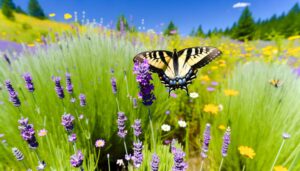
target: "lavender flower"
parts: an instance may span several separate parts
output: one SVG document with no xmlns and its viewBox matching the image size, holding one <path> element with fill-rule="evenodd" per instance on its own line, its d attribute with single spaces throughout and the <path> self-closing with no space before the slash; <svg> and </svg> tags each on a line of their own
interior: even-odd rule
<svg viewBox="0 0 300 171">
<path fill-rule="evenodd" d="M 113 94 L 116 94 L 117 93 L 117 89 L 116 80 L 113 76 L 113 78 L 111 78 L 111 82 Z"/>
<path fill-rule="evenodd" d="M 133 100 L 133 108 L 137 108 L 137 99 L 135 98 L 131 99 Z"/>
<path fill-rule="evenodd" d="M 8 80 L 6 80 L 5 85 L 6 83 L 6 87 L 9 93 L 10 99 L 10 101 L 15 105 L 13 106 L 18 107 L 22 104 L 21 103 L 18 97 L 17 93 L 12 86 L 10 81 Z"/>
<path fill-rule="evenodd" d="M 77 151 L 77 153 L 71 156 L 70 161 L 71 165 L 74 167 L 80 167 L 82 165 L 83 161 L 83 157 L 84 157 L 81 151 Z"/>
<path fill-rule="evenodd" d="M 138 62 L 140 61 L 135 62 L 134 67 L 134 74 L 138 75 L 137 76 L 136 79 L 139 84 L 139 86 L 140 90 L 139 95 L 142 99 L 143 100 L 143 104 L 147 106 L 150 106 L 156 98 L 152 91 L 154 89 L 154 85 L 149 82 L 152 80 L 152 77 L 149 71 L 149 69 L 150 65 L 148 64 L 147 60 L 142 61 L 144 62 Z"/>
<path fill-rule="evenodd" d="M 31 77 L 30 73 L 25 73 L 23 76 L 24 79 L 26 84 L 26 88 L 27 88 L 29 92 L 34 92 L 35 88 L 34 89 L 34 85 L 32 81 L 32 77 Z"/>
<path fill-rule="evenodd" d="M 79 97 L 80 102 L 80 106 L 84 107 L 85 105 L 86 107 L 86 96 L 84 94 L 80 94 Z"/>
<path fill-rule="evenodd" d="M 231 131 L 229 126 L 224 134 L 223 139 L 222 152 L 222 156 L 225 157 L 227 156 L 228 151 L 228 147 L 230 143 L 230 137 Z"/>
<path fill-rule="evenodd" d="M 134 134 L 137 138 L 142 132 L 141 123 L 141 120 L 140 119 L 136 119 L 134 122 L 134 126 L 133 124 L 132 127 L 134 130 Z"/>
<path fill-rule="evenodd" d="M 210 138 L 211 140 L 210 131 L 210 124 L 208 123 L 207 122 L 206 127 L 204 133 L 204 137 L 203 144 L 202 148 L 201 155 L 203 158 L 207 158 L 207 154 L 209 146 Z"/>
<path fill-rule="evenodd" d="M 66 89 L 69 94 L 72 94 L 73 92 L 73 85 L 71 79 L 71 75 L 68 73 L 66 73 Z"/>
<path fill-rule="evenodd" d="M 185 153 L 179 149 L 176 149 L 175 153 L 174 154 L 174 166 L 172 167 L 172 171 L 184 171 L 186 170 L 188 166 L 187 163 L 184 162 Z"/>
<path fill-rule="evenodd" d="M 70 132 L 72 131 L 74 127 L 74 123 L 73 122 L 75 118 L 70 114 L 64 114 L 62 117 L 62 119 L 61 124 L 65 127 L 66 131 Z"/>
<path fill-rule="evenodd" d="M 143 146 L 141 141 L 140 141 L 133 143 L 133 149 L 134 151 L 132 159 L 133 161 L 134 167 L 138 168 L 140 167 L 142 162 L 143 162 L 143 156 L 142 149 L 143 151 Z"/>
<path fill-rule="evenodd" d="M 117 119 L 118 127 L 118 136 L 122 138 L 126 138 L 125 137 L 127 134 L 127 130 L 124 128 L 126 128 L 126 124 L 125 123 L 127 119 L 127 117 L 126 117 L 124 112 L 118 112 L 118 121 Z"/>
<path fill-rule="evenodd" d="M 159 157 L 155 154 L 152 155 L 151 167 L 151 171 L 158 171 L 159 167 L 159 163 L 160 163 Z"/>
<path fill-rule="evenodd" d="M 70 135 L 69 134 L 68 141 L 71 142 L 75 142 L 77 139 L 77 137 L 75 133 L 74 133 Z"/>
<path fill-rule="evenodd" d="M 61 85 L 61 79 L 62 78 L 58 77 L 53 78 L 55 79 L 55 89 L 57 94 L 60 99 L 63 99 L 65 97 L 63 89 Z"/>
<path fill-rule="evenodd" d="M 35 131 L 32 124 L 28 124 L 28 118 L 23 118 L 23 117 L 18 121 L 20 125 L 19 127 L 18 127 L 21 132 L 21 135 L 24 140 L 27 141 L 27 142 L 31 148 L 37 148 L 38 146 L 38 142 L 36 141 L 35 132 Z"/>
</svg>

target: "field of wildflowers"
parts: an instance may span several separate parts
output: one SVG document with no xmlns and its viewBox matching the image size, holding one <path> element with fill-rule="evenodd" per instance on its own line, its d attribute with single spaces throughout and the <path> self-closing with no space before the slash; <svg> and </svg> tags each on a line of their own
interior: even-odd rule
<svg viewBox="0 0 300 171">
<path fill-rule="evenodd" d="M 173 37 L 165 37 L 149 33 L 124 33 L 98 28 L 81 33 L 62 36 L 55 42 L 46 39 L 47 44 L 42 45 L 37 43 L 34 51 L 26 49 L 20 54 L 0 54 L 4 57 L 0 61 L 0 140 L 0 170 L 151 170 L 155 171 L 208 170 L 270 170 L 270 171 L 300 170 L 300 146 L 299 142 L 300 132 L 297 126 L 300 121 L 300 102 L 299 57 L 300 59 L 299 39 L 292 37 L 288 40 L 278 39 L 271 42 L 254 41 L 242 43 L 216 36 L 208 39 Z M 208 45 L 220 48 L 223 55 L 199 71 L 198 77 L 189 88 L 190 95 L 178 90 L 169 94 L 156 75 L 149 72 L 148 62 L 134 64 L 132 60 L 137 53 L 145 50 L 182 48 L 200 45 Z"/>
</svg>

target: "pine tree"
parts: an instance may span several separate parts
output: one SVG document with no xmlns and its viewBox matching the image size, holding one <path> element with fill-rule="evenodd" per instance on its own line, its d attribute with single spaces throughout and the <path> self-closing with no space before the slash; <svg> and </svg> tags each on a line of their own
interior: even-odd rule
<svg viewBox="0 0 300 171">
<path fill-rule="evenodd" d="M 127 20 L 124 15 L 121 15 L 118 19 L 116 26 L 116 29 L 119 31 L 130 31 L 130 28 Z"/>
<path fill-rule="evenodd" d="M 46 17 L 44 12 L 37 0 L 30 0 L 29 2 L 28 9 L 29 15 L 30 15 L 37 18 L 41 19 L 45 19 Z"/>
<path fill-rule="evenodd" d="M 199 25 L 195 34 L 195 36 L 200 37 L 204 37 L 204 33 L 201 25 Z"/>
<path fill-rule="evenodd" d="M 15 19 L 13 12 L 12 6 L 11 5 L 12 1 L 10 0 L 3 0 L 2 5 L 2 11 L 3 15 L 7 17 L 8 19 L 13 20 Z"/>
<path fill-rule="evenodd" d="M 13 1 L 11 0 L 10 0 L 6 2 L 11 9 L 14 10 L 16 9 L 16 7 Z M 0 6 L 1 8 L 5 0 L 0 0 Z"/>
<path fill-rule="evenodd" d="M 17 13 L 26 14 L 26 12 L 19 6 L 17 6 L 15 10 Z"/>
<path fill-rule="evenodd" d="M 246 40 L 244 39 L 251 40 L 252 40 L 254 36 L 255 28 L 255 23 L 252 17 L 252 15 L 248 7 L 246 7 L 243 11 L 242 15 L 240 17 L 236 27 L 234 30 L 233 34 L 233 38 L 240 40 Z"/>
<path fill-rule="evenodd" d="M 178 34 L 178 29 L 172 21 L 170 21 L 170 22 L 166 29 L 165 29 L 163 34 L 169 36 Z"/>
</svg>

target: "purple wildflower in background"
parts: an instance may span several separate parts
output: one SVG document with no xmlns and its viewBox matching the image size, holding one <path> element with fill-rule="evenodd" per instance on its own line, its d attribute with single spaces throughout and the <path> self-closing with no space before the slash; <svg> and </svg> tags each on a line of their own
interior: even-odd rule
<svg viewBox="0 0 300 171">
<path fill-rule="evenodd" d="M 116 78 L 112 77 L 114 78 L 111 78 L 111 80 L 112 90 L 113 94 L 117 94 L 117 87 L 116 82 Z"/>
<path fill-rule="evenodd" d="M 10 65 L 11 65 L 11 62 L 8 56 L 6 55 L 8 54 L 4 54 L 3 57 L 6 62 Z"/>
<path fill-rule="evenodd" d="M 133 124 L 132 127 L 134 130 L 134 134 L 137 138 L 142 132 L 141 123 L 141 120 L 140 119 L 136 119 L 134 122 L 134 126 Z"/>
<path fill-rule="evenodd" d="M 212 81 L 211 84 L 213 86 L 217 86 L 219 83 L 215 81 Z"/>
<path fill-rule="evenodd" d="M 133 152 L 134 150 L 132 159 L 133 161 L 134 167 L 138 168 L 140 167 L 142 162 L 143 162 L 143 156 L 142 149 L 143 151 L 143 146 L 141 141 L 137 141 L 139 142 L 134 142 L 133 145 Z"/>
<path fill-rule="evenodd" d="M 63 99 L 65 97 L 63 89 L 61 85 L 61 78 L 60 77 L 56 77 L 54 78 L 55 84 L 55 89 L 57 94 L 60 99 Z"/>
<path fill-rule="evenodd" d="M 184 162 L 185 153 L 181 150 L 180 149 L 176 149 L 175 153 L 174 154 L 174 166 L 172 167 L 172 171 L 184 171 L 186 170 L 188 166 L 187 163 Z"/>
<path fill-rule="evenodd" d="M 80 106 L 84 107 L 85 105 L 86 107 L 86 96 L 84 94 L 80 94 L 79 97 L 80 102 Z"/>
<path fill-rule="evenodd" d="M 228 151 L 228 147 L 230 143 L 230 137 L 231 131 L 229 126 L 224 134 L 223 139 L 222 152 L 222 156 L 225 157 L 227 156 Z"/>
<path fill-rule="evenodd" d="M 19 127 L 18 127 L 21 132 L 21 135 L 24 140 L 29 144 L 30 148 L 37 148 L 38 146 L 38 142 L 36 141 L 35 132 L 35 131 L 32 124 L 28 124 L 28 118 L 23 118 L 23 117 L 18 121 L 20 125 Z"/>
<path fill-rule="evenodd" d="M 207 154 L 209 146 L 210 138 L 211 140 L 210 131 L 210 124 L 208 123 L 207 122 L 206 127 L 204 132 L 204 136 L 202 148 L 201 155 L 203 158 L 207 158 Z"/>
<path fill-rule="evenodd" d="M 137 99 L 135 98 L 131 99 L 133 100 L 133 108 L 137 108 Z"/>
<path fill-rule="evenodd" d="M 71 156 L 70 161 L 71 165 L 74 167 L 80 167 L 82 165 L 83 161 L 83 157 L 84 157 L 81 151 L 77 151 L 77 153 Z"/>
<path fill-rule="evenodd" d="M 137 76 L 136 79 L 139 84 L 139 86 L 140 90 L 139 95 L 142 99 L 143 100 L 143 104 L 147 106 L 151 105 L 156 98 L 152 91 L 153 89 L 154 91 L 154 85 L 149 82 L 152 80 L 152 77 L 149 71 L 149 69 L 150 65 L 148 64 L 147 60 L 142 61 L 144 62 L 135 62 L 134 67 L 134 74 L 138 75 Z"/>
<path fill-rule="evenodd" d="M 126 117 L 124 112 L 118 112 L 118 121 L 117 119 L 118 127 L 118 136 L 122 138 L 126 138 L 125 137 L 127 134 L 127 130 L 124 128 L 126 128 L 126 124 L 125 123 L 127 119 L 127 117 Z"/>
<path fill-rule="evenodd" d="M 77 139 L 77 137 L 75 133 L 74 133 L 70 135 L 69 134 L 68 141 L 71 142 L 75 142 Z"/>
<path fill-rule="evenodd" d="M 154 154 L 152 155 L 151 166 L 151 171 L 158 171 L 159 167 L 160 160 L 159 159 L 158 155 Z"/>
<path fill-rule="evenodd" d="M 74 127 L 74 123 L 73 122 L 75 118 L 70 114 L 64 114 L 63 116 L 62 114 L 62 119 L 61 123 L 65 128 L 66 131 L 70 132 L 72 131 Z"/>
<path fill-rule="evenodd" d="M 211 92 L 215 90 L 215 88 L 213 87 L 207 87 L 207 91 Z"/>
<path fill-rule="evenodd" d="M 299 67 L 295 69 L 294 68 L 294 72 L 299 78 L 300 76 L 300 67 Z"/>
<path fill-rule="evenodd" d="M 9 93 L 10 99 L 10 100 L 14 105 L 14 106 L 18 107 L 22 104 L 21 103 L 16 92 L 12 86 L 10 81 L 8 80 L 6 80 L 5 85 L 6 83 L 6 87 Z"/>
<path fill-rule="evenodd" d="M 71 79 L 71 75 L 68 73 L 66 73 L 66 89 L 69 94 L 72 94 L 73 92 L 73 85 Z"/>
<path fill-rule="evenodd" d="M 25 73 L 23 76 L 24 79 L 26 84 L 26 88 L 27 88 L 29 92 L 34 92 L 35 88 L 34 89 L 34 85 L 32 81 L 32 77 L 31 77 L 30 73 Z"/>
</svg>

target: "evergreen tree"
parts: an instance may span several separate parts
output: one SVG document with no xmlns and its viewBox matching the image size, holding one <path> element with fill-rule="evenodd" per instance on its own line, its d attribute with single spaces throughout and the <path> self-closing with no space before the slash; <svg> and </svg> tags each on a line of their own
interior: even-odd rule
<svg viewBox="0 0 300 171">
<path fill-rule="evenodd" d="M 195 28 L 194 27 L 189 35 L 190 36 L 195 36 L 196 34 Z"/>
<path fill-rule="evenodd" d="M 130 31 L 130 28 L 127 20 L 124 15 L 121 15 L 118 19 L 116 26 L 116 29 L 119 31 Z"/>
<path fill-rule="evenodd" d="M 166 29 L 164 30 L 163 34 L 169 36 L 178 34 L 178 29 L 172 21 L 170 21 L 170 22 Z"/>
<path fill-rule="evenodd" d="M 11 9 L 15 10 L 16 8 L 16 7 L 13 1 L 12 0 L 8 0 L 6 3 Z M 1 8 L 5 0 L 0 0 L 0 6 Z"/>
<path fill-rule="evenodd" d="M 195 34 L 195 36 L 199 37 L 203 37 L 206 35 L 204 33 L 201 25 L 199 25 Z"/>
<path fill-rule="evenodd" d="M 26 14 L 26 12 L 19 6 L 17 6 L 15 10 L 17 13 Z"/>
<path fill-rule="evenodd" d="M 13 9 L 11 7 L 11 2 L 13 1 L 9 0 L 3 0 L 2 5 L 2 11 L 3 15 L 7 17 L 8 19 L 12 20 L 16 19 L 14 18 Z"/>
<path fill-rule="evenodd" d="M 29 15 L 30 15 L 37 18 L 41 19 L 45 19 L 46 17 L 44 12 L 37 0 L 30 0 L 29 2 L 28 9 Z"/>
<path fill-rule="evenodd" d="M 246 40 L 244 39 L 252 40 L 254 36 L 255 29 L 255 25 L 254 21 L 252 17 L 252 15 L 248 7 L 246 7 L 243 11 L 242 15 L 240 17 L 237 25 L 235 29 L 234 30 L 233 34 L 233 38 L 240 40 Z"/>
</svg>

